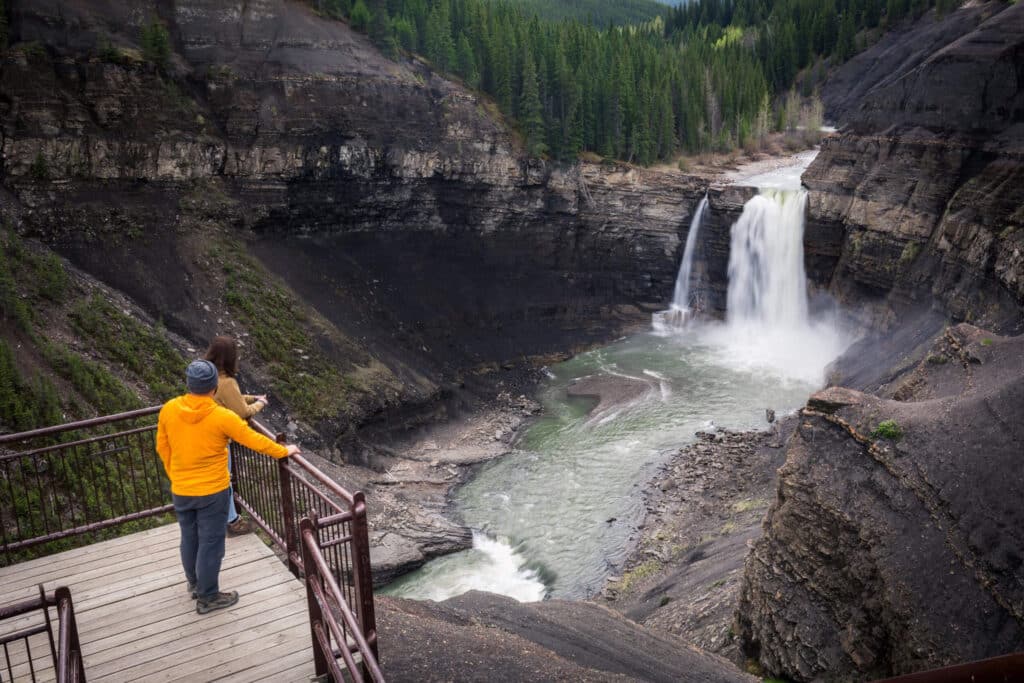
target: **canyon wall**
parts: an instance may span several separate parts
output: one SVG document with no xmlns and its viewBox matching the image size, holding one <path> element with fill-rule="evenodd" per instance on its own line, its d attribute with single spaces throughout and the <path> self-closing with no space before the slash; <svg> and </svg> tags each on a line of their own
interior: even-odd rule
<svg viewBox="0 0 1024 683">
<path fill-rule="evenodd" d="M 172 330 L 198 344 L 224 328 L 242 336 L 261 323 L 259 309 L 245 319 L 231 303 L 223 265 L 241 251 L 247 268 L 288 291 L 314 319 L 312 350 L 343 369 L 359 390 L 338 419 L 321 419 L 316 426 L 330 437 L 401 405 L 420 402 L 510 365 L 606 339 L 641 322 L 670 295 L 689 217 L 699 198 L 699 181 L 677 172 L 583 163 L 564 167 L 526 158 L 491 103 L 441 77 L 416 60 L 389 61 L 343 23 L 323 20 L 302 2 L 263 1 L 11 2 L 11 43 L 0 72 L 4 215 L 22 234 L 38 238 L 90 274 L 131 296 Z M 140 57 L 141 28 L 157 17 L 169 27 L 173 50 L 164 74 Z M 268 360 L 256 353 L 251 362 L 257 368 Z"/>
<path fill-rule="evenodd" d="M 811 398 L 790 441 L 763 535 L 748 555 L 737 618 L 743 649 L 769 672 L 796 680 L 867 680 L 1007 653 L 1024 648 L 1024 570 L 1020 556 L 1020 510 L 1011 503 L 1023 494 L 1018 462 L 1023 451 L 1021 337 L 999 336 L 1021 332 L 1024 280 L 1024 6 L 991 1 L 972 5 L 938 21 L 932 14 L 886 38 L 841 68 L 824 93 L 843 126 L 828 139 L 802 180 L 810 188 L 808 233 L 844 235 L 829 288 L 838 299 L 858 306 L 874 330 L 838 364 L 832 378 L 856 389 L 833 387 Z M 976 323 L 965 323 L 943 330 L 949 319 Z"/>
</svg>

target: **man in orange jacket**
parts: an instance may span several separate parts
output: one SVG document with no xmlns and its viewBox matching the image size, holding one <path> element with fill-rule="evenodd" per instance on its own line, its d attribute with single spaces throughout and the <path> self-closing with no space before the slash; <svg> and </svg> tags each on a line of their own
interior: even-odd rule
<svg viewBox="0 0 1024 683">
<path fill-rule="evenodd" d="M 231 492 L 227 463 L 229 438 L 270 457 L 280 458 L 300 452 L 298 446 L 278 444 L 253 430 L 234 412 L 217 404 L 213 397 L 217 389 L 218 375 L 215 365 L 205 360 L 196 360 L 189 365 L 186 372 L 187 394 L 168 401 L 159 412 L 156 448 L 171 484 L 173 500 L 181 531 L 180 553 L 189 591 L 197 601 L 197 612 L 201 614 L 231 606 L 239 600 L 237 591 L 219 592 L 219 575 L 225 544 L 225 529 Z"/>
</svg>

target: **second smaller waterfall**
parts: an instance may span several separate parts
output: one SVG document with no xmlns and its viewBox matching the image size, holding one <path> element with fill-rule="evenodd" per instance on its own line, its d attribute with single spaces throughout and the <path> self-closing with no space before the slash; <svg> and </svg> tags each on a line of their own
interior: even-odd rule
<svg viewBox="0 0 1024 683">
<path fill-rule="evenodd" d="M 691 279 L 694 259 L 698 241 L 699 232 L 708 203 L 708 197 L 706 193 L 699 203 L 691 221 L 685 245 L 683 257 L 675 284 L 673 300 L 668 310 L 659 312 L 654 315 L 653 326 L 655 331 L 664 332 L 683 328 L 693 315 L 694 309 L 691 305 L 690 294 Z"/>
</svg>

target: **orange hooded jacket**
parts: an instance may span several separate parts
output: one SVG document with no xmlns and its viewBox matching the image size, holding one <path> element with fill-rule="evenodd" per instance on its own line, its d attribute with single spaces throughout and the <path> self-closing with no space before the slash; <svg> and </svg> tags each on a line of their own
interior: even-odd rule
<svg viewBox="0 0 1024 683">
<path fill-rule="evenodd" d="M 254 431 L 234 412 L 217 404 L 211 396 L 187 394 L 167 401 L 159 413 L 156 441 L 156 448 L 171 484 L 173 494 L 184 496 L 202 496 L 215 494 L 229 487 L 230 480 L 227 465 L 227 447 L 229 439 L 274 458 L 287 456 L 287 448 Z"/>
</svg>

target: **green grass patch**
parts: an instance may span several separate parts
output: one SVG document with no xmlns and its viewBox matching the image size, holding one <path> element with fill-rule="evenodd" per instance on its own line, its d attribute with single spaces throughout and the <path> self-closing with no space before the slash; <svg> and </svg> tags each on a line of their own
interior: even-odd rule
<svg viewBox="0 0 1024 683">
<path fill-rule="evenodd" d="M 224 299 L 233 316 L 248 329 L 250 341 L 256 353 L 265 364 L 275 389 L 289 406 L 304 418 L 314 420 L 335 418 L 346 409 L 358 387 L 352 379 L 344 375 L 335 364 L 322 353 L 319 342 L 312 330 L 314 324 L 299 301 L 258 263 L 238 246 L 214 245 L 213 252 L 222 267 L 225 278 Z"/>
<path fill-rule="evenodd" d="M 89 339 L 94 348 L 108 360 L 122 367 L 142 380 L 158 400 L 163 401 L 182 393 L 183 370 L 188 363 L 168 340 L 162 326 L 151 329 L 120 310 L 97 293 L 76 303 L 67 317 L 73 329 L 84 338 Z"/>
<path fill-rule="evenodd" d="M 743 513 L 751 510 L 755 510 L 763 504 L 763 501 L 754 499 L 744 499 L 732 505 L 732 508 L 735 513 Z"/>
<path fill-rule="evenodd" d="M 903 432 L 900 426 L 893 420 L 885 420 L 878 424 L 872 432 L 872 437 L 888 439 L 895 441 L 903 437 Z"/>
<path fill-rule="evenodd" d="M 988 338 L 983 338 L 980 342 L 981 346 L 985 346 L 986 347 L 992 345 L 993 341 L 992 339 Z"/>
<path fill-rule="evenodd" d="M 658 560 L 650 559 L 628 571 L 623 576 L 620 585 L 621 592 L 627 592 L 639 582 L 648 577 L 653 575 L 661 569 L 661 564 Z"/>
<path fill-rule="evenodd" d="M 904 265 L 910 263 L 915 260 L 921 250 L 921 244 L 917 242 L 908 242 L 903 249 L 899 259 L 899 263 Z"/>
<path fill-rule="evenodd" d="M 926 357 L 926 362 L 933 365 L 942 365 L 948 363 L 949 361 L 948 357 L 944 355 L 940 354 L 932 354 Z"/>
<path fill-rule="evenodd" d="M 82 397 L 102 415 L 115 413 L 142 407 L 139 398 L 105 368 L 100 364 L 85 358 L 70 349 L 62 343 L 40 340 L 40 351 L 48 364 L 56 374 L 66 379 Z M 79 408 L 72 412 L 80 412 Z"/>
<path fill-rule="evenodd" d="M 41 375 L 32 379 L 25 377 L 17 365 L 12 349 L 4 340 L 0 338 L 0 424 L 14 432 L 24 431 L 40 427 L 59 423 L 62 417 L 60 401 L 55 387 L 49 379 Z"/>
</svg>

